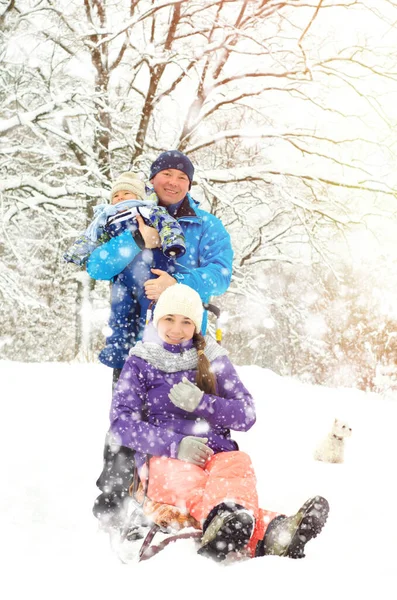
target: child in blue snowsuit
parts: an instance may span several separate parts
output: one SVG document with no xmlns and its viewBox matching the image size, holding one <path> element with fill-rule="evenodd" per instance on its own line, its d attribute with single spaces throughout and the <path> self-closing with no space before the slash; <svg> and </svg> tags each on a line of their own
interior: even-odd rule
<svg viewBox="0 0 397 600">
<path fill-rule="evenodd" d="M 112 186 L 111 197 L 111 204 L 100 205 L 94 208 L 94 220 L 64 255 L 64 259 L 80 266 L 85 264 L 93 250 L 127 230 L 131 232 L 139 247 L 143 249 L 143 243 L 136 220 L 137 214 L 144 218 L 145 223 L 157 229 L 160 238 L 161 248 L 145 249 L 134 258 L 128 268 L 114 277 L 111 292 L 111 312 L 109 320 L 110 335 L 106 340 L 106 345 L 99 355 L 100 362 L 115 369 L 121 369 L 128 355 L 128 351 L 137 339 L 144 326 L 146 315 L 150 302 L 146 297 L 144 291 L 144 282 L 156 276 L 150 270 L 154 267 L 172 274 L 175 269 L 174 264 L 176 259 L 185 253 L 185 242 L 182 230 L 177 221 L 162 207 L 157 206 L 157 196 L 153 194 L 147 198 L 145 184 L 135 174 L 126 172 L 120 175 Z"/>
</svg>

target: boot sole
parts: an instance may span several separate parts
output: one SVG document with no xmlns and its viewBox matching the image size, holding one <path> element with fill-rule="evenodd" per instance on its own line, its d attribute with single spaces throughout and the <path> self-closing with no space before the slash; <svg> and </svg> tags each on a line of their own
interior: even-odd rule
<svg viewBox="0 0 397 600">
<path fill-rule="evenodd" d="M 203 537 L 201 548 L 198 550 L 198 554 L 209 557 L 217 561 L 221 561 L 225 560 L 229 552 L 235 552 L 243 549 L 248 543 L 251 537 L 254 527 L 254 520 L 252 516 L 245 511 L 235 511 L 224 519 L 219 521 L 219 528 L 215 522 L 213 528 L 209 527 Z"/>
<path fill-rule="evenodd" d="M 291 542 L 283 555 L 295 559 L 305 557 L 304 550 L 305 544 L 316 537 L 322 530 L 327 520 L 329 511 L 329 505 L 326 499 L 320 496 L 316 496 L 306 502 L 298 512 L 302 512 L 302 518 L 292 539 Z"/>
</svg>

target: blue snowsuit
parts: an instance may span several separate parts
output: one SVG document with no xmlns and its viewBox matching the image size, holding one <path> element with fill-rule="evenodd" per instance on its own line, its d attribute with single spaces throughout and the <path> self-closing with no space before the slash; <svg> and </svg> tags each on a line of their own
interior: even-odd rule
<svg viewBox="0 0 397 600">
<path fill-rule="evenodd" d="M 94 207 L 94 219 L 87 229 L 68 249 L 64 255 L 64 259 L 79 266 L 84 265 L 94 250 L 127 229 L 133 233 L 139 229 L 135 218 L 138 213 L 143 217 L 145 223 L 154 227 L 159 233 L 163 253 L 168 257 L 174 257 L 185 253 L 185 247 L 183 235 L 180 226 L 164 207 L 157 206 L 157 197 L 154 193 L 145 200 L 128 199 L 114 205 L 104 204 Z"/>
<path fill-rule="evenodd" d="M 186 251 L 182 228 L 164 207 L 158 206 L 158 198 L 154 192 L 144 200 L 138 199 L 128 199 L 113 205 L 105 204 L 94 207 L 94 219 L 87 229 L 64 254 L 64 259 L 79 266 L 84 265 L 94 250 L 128 229 L 142 249 L 144 245 L 139 232 L 136 215 L 140 214 L 146 224 L 154 227 L 158 232 L 161 243 L 161 250 L 148 251 L 138 254 L 132 263 L 118 278 L 112 288 L 110 327 L 112 332 L 99 356 L 101 362 L 112 367 L 123 364 L 125 355 L 135 340 L 136 331 L 144 328 L 146 312 L 150 304 L 144 293 L 144 282 L 154 276 L 150 271 L 150 267 L 155 267 L 173 274 L 175 259 Z"/>
<path fill-rule="evenodd" d="M 172 266 L 168 260 L 168 268 L 162 269 L 171 273 L 178 282 L 188 285 L 197 291 L 204 303 L 208 303 L 211 297 L 223 294 L 229 287 L 232 271 L 233 252 L 229 235 L 220 220 L 213 215 L 199 208 L 199 204 L 188 193 L 174 216 L 182 228 L 185 237 L 186 251 L 184 255 L 176 260 Z M 106 356 L 101 352 L 100 360 L 112 368 L 122 368 L 127 357 L 129 349 L 142 333 L 142 319 L 123 313 L 123 295 L 131 292 L 129 285 L 137 276 L 137 269 L 146 272 L 146 278 L 155 277 L 150 271 L 150 261 L 142 265 L 145 253 L 152 252 L 145 250 L 139 257 L 139 263 L 134 260 L 141 251 L 130 231 L 126 231 L 94 250 L 87 263 L 87 272 L 94 279 L 113 280 L 112 293 L 112 306 L 118 309 L 113 310 L 109 324 L 116 318 L 118 332 L 123 329 L 122 339 L 107 339 Z M 203 321 L 202 332 L 206 331 L 207 316 L 205 312 Z M 125 328 L 120 328 L 120 314 Z"/>
</svg>

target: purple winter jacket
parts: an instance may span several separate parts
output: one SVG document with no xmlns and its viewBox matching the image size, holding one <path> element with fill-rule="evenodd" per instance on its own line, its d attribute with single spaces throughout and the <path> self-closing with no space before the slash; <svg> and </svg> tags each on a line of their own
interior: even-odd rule
<svg viewBox="0 0 397 600">
<path fill-rule="evenodd" d="M 144 462 L 146 454 L 176 458 L 179 444 L 184 437 L 190 435 L 209 438 L 207 445 L 216 453 L 238 449 L 238 445 L 230 436 L 230 429 L 238 431 L 248 431 L 256 420 L 253 398 L 242 383 L 234 367 L 227 356 L 220 356 L 211 362 L 211 367 L 217 378 L 217 395 L 205 394 L 194 412 L 188 412 L 175 406 L 168 397 L 171 387 L 182 380 L 184 376 L 194 383 L 196 375 L 196 369 L 167 372 L 154 366 L 142 358 L 132 355 L 127 360 L 122 371 L 113 396 L 110 414 L 111 430 L 116 443 L 136 450 L 135 458 L 138 469 Z M 181 369 L 183 369 L 183 353 L 193 347 L 192 340 L 186 345 L 170 345 L 157 338 L 159 344 L 170 353 L 181 357 Z"/>
</svg>

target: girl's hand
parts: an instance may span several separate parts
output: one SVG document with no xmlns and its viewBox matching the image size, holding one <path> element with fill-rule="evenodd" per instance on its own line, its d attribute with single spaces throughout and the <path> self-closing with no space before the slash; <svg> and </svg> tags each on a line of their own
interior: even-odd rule
<svg viewBox="0 0 397 600">
<path fill-rule="evenodd" d="M 193 412 L 199 404 L 204 394 L 204 392 L 198 388 L 195 384 L 191 383 L 186 377 L 183 377 L 181 382 L 172 387 L 168 396 L 172 403 L 176 406 L 188 412 Z"/>
<path fill-rule="evenodd" d="M 203 468 L 205 464 L 213 454 L 213 450 L 206 445 L 208 438 L 201 438 L 193 436 L 185 436 L 179 444 L 177 458 Z"/>
</svg>

